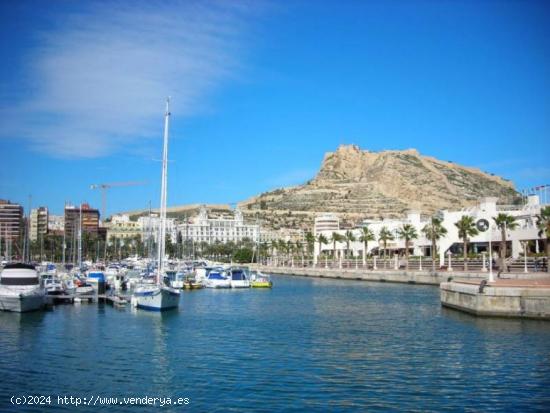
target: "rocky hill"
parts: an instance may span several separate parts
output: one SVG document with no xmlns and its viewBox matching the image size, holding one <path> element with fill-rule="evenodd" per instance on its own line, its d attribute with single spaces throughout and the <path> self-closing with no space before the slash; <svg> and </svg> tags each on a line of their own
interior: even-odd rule
<svg viewBox="0 0 550 413">
<path fill-rule="evenodd" d="M 310 228 L 315 212 L 332 212 L 339 213 L 345 221 L 368 217 L 373 218 L 402 216 L 407 210 L 418 210 L 425 214 L 430 214 L 441 209 L 455 209 L 475 204 L 479 198 L 490 196 L 498 197 L 501 203 L 512 203 L 517 200 L 517 193 L 512 183 L 499 177 L 485 173 L 478 169 L 467 167 L 421 155 L 414 149 L 376 152 L 364 151 L 354 145 L 342 145 L 334 152 L 330 152 L 325 155 L 318 175 L 304 185 L 267 192 L 239 204 L 245 215 L 258 215 L 272 226 L 285 226 L 289 220 L 301 218 L 293 224 Z"/>
</svg>

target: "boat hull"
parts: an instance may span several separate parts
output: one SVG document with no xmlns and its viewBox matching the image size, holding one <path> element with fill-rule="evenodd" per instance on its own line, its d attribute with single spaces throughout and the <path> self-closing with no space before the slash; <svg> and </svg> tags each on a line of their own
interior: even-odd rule
<svg viewBox="0 0 550 413">
<path fill-rule="evenodd" d="M 272 282 L 270 281 L 252 281 L 251 283 L 251 287 L 254 288 L 272 288 Z"/>
<path fill-rule="evenodd" d="M 180 292 L 172 288 L 166 287 L 154 287 L 152 288 L 143 288 L 136 291 L 132 297 L 132 305 L 138 308 L 151 311 L 164 311 L 178 308 L 180 299 Z"/>
<path fill-rule="evenodd" d="M 215 281 L 211 280 L 207 280 L 206 285 L 207 288 L 215 288 L 213 289 L 220 288 L 231 288 L 231 284 L 229 280 L 220 281 L 216 280 Z"/>
<path fill-rule="evenodd" d="M 0 309 L 4 311 L 17 312 L 23 312 L 36 311 L 42 309 L 44 305 L 44 295 L 42 294 L 23 295 L 19 296 L 13 295 L 6 295 L 0 294 Z"/>
<path fill-rule="evenodd" d="M 250 281 L 248 280 L 232 280 L 231 283 L 231 288 L 250 288 Z"/>
</svg>

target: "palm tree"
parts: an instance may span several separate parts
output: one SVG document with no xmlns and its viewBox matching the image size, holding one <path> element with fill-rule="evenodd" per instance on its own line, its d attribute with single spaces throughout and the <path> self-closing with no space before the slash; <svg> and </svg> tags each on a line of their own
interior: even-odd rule
<svg viewBox="0 0 550 413">
<path fill-rule="evenodd" d="M 503 213 L 499 213 L 496 217 L 492 217 L 496 225 L 501 231 L 501 237 L 500 250 L 501 262 L 500 269 L 505 272 L 507 271 L 506 256 L 507 247 L 506 238 L 506 229 L 514 230 L 518 225 L 515 217 L 511 215 Z"/>
<path fill-rule="evenodd" d="M 537 226 L 539 230 L 538 236 L 542 237 L 544 235 L 546 238 L 546 244 L 547 266 L 547 271 L 550 272 L 550 206 L 545 206 L 547 207 L 541 208 L 540 213 L 537 217 Z"/>
<path fill-rule="evenodd" d="M 336 232 L 333 232 L 331 236 L 331 240 L 333 244 L 333 258 L 335 262 L 336 260 L 336 244 L 337 242 L 341 242 L 344 238 L 342 235 Z"/>
<path fill-rule="evenodd" d="M 319 243 L 319 252 L 318 256 L 320 257 L 321 256 L 322 246 L 328 244 L 329 242 L 326 236 L 322 234 L 319 234 L 317 238 L 317 242 Z"/>
<path fill-rule="evenodd" d="M 478 231 L 475 224 L 474 218 L 471 216 L 463 215 L 459 221 L 455 222 L 455 226 L 458 228 L 458 233 L 459 237 L 463 239 L 463 253 L 464 267 L 464 271 L 467 271 L 467 250 L 469 239 L 469 237 L 477 235 Z"/>
<path fill-rule="evenodd" d="M 307 250 L 309 255 L 313 255 L 314 246 L 316 239 L 312 232 L 308 231 L 305 235 L 305 241 L 307 246 Z"/>
<path fill-rule="evenodd" d="M 403 224 L 401 228 L 398 229 L 398 237 L 405 239 L 405 245 L 406 267 L 407 272 L 409 268 L 409 242 L 412 240 L 417 238 L 418 236 L 416 229 L 413 225 L 409 224 Z"/>
<path fill-rule="evenodd" d="M 365 261 L 366 254 L 368 249 L 368 242 L 371 241 L 375 241 L 375 236 L 373 232 L 367 227 L 369 226 L 363 226 L 361 234 L 358 240 L 364 244 L 363 255 L 363 261 Z"/>
<path fill-rule="evenodd" d="M 350 248 L 350 243 L 355 241 L 356 240 L 354 235 L 352 231 L 351 230 L 347 230 L 344 236 L 346 243 L 346 257 L 348 256 Z"/>
<path fill-rule="evenodd" d="M 436 244 L 438 239 L 439 239 L 447 234 L 447 230 L 442 224 L 442 219 L 436 217 L 432 217 L 429 223 L 423 227 L 422 231 L 426 237 L 430 239 L 432 244 L 431 249 L 432 271 L 436 272 L 435 271 L 435 259 L 437 248 Z"/>
<path fill-rule="evenodd" d="M 380 229 L 379 236 L 379 241 L 383 241 L 384 251 L 384 268 L 386 268 L 386 262 L 387 246 L 387 242 L 393 240 L 394 240 L 394 236 L 391 231 L 387 229 L 388 228 L 384 226 Z"/>
</svg>

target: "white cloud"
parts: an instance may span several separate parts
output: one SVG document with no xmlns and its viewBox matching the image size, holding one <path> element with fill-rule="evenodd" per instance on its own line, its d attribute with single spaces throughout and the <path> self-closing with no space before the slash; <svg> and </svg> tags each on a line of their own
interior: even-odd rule
<svg viewBox="0 0 550 413">
<path fill-rule="evenodd" d="M 152 137 L 157 138 L 161 132 L 164 100 L 167 95 L 172 95 L 174 115 L 178 117 L 194 115 L 204 107 L 204 98 L 215 87 L 238 71 L 241 48 L 248 21 L 255 12 L 246 2 L 186 2 L 160 3 L 147 2 L 113 3 L 99 3 L 79 13 L 66 16 L 55 31 L 39 34 L 38 43 L 26 57 L 26 82 L 14 87 L 28 91 L 25 99 L 0 109 L 1 128 L 0 135 L 10 138 L 19 137 L 39 151 L 61 157 L 96 157 L 113 153 L 123 145 L 137 145 Z"/>
</svg>

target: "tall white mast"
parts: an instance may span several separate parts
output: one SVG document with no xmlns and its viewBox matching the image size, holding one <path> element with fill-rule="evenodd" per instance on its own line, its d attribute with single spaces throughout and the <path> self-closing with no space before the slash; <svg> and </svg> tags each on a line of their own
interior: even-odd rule
<svg viewBox="0 0 550 413">
<path fill-rule="evenodd" d="M 168 152 L 168 136 L 170 112 L 169 109 L 170 98 L 167 98 L 166 103 L 164 130 L 163 157 L 162 162 L 161 194 L 160 203 L 159 243 L 158 252 L 158 263 L 157 284 L 161 285 L 162 276 L 164 272 L 165 243 L 166 231 L 166 215 L 167 193 L 167 174 Z"/>
</svg>

